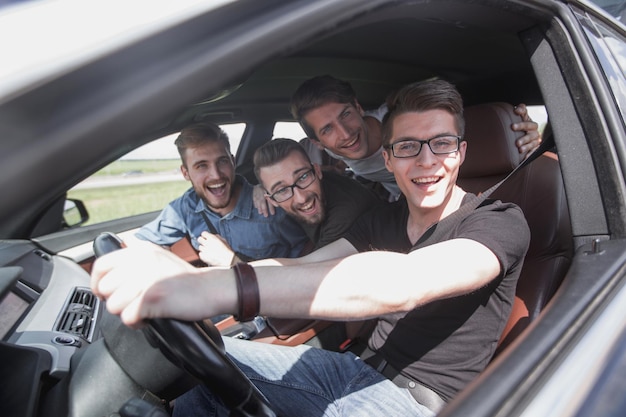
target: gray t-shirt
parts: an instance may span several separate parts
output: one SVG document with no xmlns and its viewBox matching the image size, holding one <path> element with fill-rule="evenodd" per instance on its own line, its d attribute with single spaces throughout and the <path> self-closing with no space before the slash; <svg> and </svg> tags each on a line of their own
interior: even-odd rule
<svg viewBox="0 0 626 417">
<path fill-rule="evenodd" d="M 396 201 L 402 193 L 396 183 L 394 175 L 385 168 L 384 157 L 381 155 L 383 150 L 381 146 L 375 153 L 368 157 L 363 159 L 357 160 L 350 159 L 337 155 L 326 149 L 326 152 L 335 158 L 343 161 L 356 175 L 371 181 L 380 183 L 390 194 L 390 201 Z M 382 119 L 387 112 L 387 106 L 384 104 L 375 110 L 366 112 L 364 117 L 373 117 L 382 123 Z"/>
<path fill-rule="evenodd" d="M 491 250 L 501 263 L 501 274 L 481 288 L 466 294 L 435 301 L 416 308 L 407 313 L 388 314 L 380 318 L 369 340 L 369 347 L 380 354 L 393 367 L 406 376 L 416 380 L 437 392 L 444 400 L 449 401 L 487 366 L 496 348 L 514 301 L 516 285 L 530 240 L 530 231 L 521 209 L 516 205 L 495 200 L 487 200 L 442 237 L 441 241 L 458 238 L 470 239 L 480 243 Z M 380 206 L 366 213 L 356 220 L 344 237 L 360 252 L 372 250 L 383 250 L 401 253 L 410 253 L 414 247 L 407 234 L 409 210 L 405 200 Z M 406 271 L 406 279 L 429 279 L 429 271 L 420 269 L 420 264 Z M 441 259 L 442 268 L 455 257 L 451 253 L 450 259 Z"/>
</svg>

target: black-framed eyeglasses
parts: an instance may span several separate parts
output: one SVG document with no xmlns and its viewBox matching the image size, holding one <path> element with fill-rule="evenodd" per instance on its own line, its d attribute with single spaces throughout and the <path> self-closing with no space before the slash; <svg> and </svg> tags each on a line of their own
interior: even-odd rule
<svg viewBox="0 0 626 417">
<path fill-rule="evenodd" d="M 294 188 L 304 189 L 311 185 L 314 181 L 316 177 L 315 172 L 313 166 L 312 168 L 304 172 L 292 185 L 283 187 L 271 194 L 265 194 L 270 198 L 278 203 L 281 203 L 293 197 L 294 193 Z"/>
<path fill-rule="evenodd" d="M 419 140 L 411 139 L 401 140 L 389 145 L 384 146 L 387 149 L 391 149 L 393 156 L 397 158 L 407 158 L 417 156 L 421 151 L 424 144 L 427 144 L 433 154 L 438 155 L 452 153 L 458 151 L 461 138 L 461 136 L 443 135 L 426 140 Z"/>
</svg>

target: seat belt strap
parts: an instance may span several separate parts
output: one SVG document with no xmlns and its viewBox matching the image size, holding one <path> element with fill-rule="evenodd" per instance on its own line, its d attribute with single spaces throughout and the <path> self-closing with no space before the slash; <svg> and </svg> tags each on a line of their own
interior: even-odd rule
<svg viewBox="0 0 626 417">
<path fill-rule="evenodd" d="M 201 214 L 208 228 L 210 233 L 215 235 L 219 235 L 219 234 L 216 229 L 210 221 L 208 217 L 204 211 L 202 211 Z M 242 261 L 247 263 L 248 262 L 254 261 L 255 259 L 244 254 L 239 252 L 234 251 L 235 255 Z"/>
<path fill-rule="evenodd" d="M 216 229 L 213 225 L 208 218 L 208 217 L 204 211 L 201 211 L 201 214 L 208 228 L 210 233 L 217 235 L 218 233 Z"/>
</svg>

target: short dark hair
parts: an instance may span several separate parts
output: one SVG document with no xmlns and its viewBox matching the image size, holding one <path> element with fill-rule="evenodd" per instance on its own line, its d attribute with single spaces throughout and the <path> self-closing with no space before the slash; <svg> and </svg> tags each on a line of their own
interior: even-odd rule
<svg viewBox="0 0 626 417">
<path fill-rule="evenodd" d="M 310 158 L 301 144 L 294 140 L 283 138 L 276 138 L 264 144 L 255 151 L 253 158 L 254 168 L 254 172 L 260 184 L 262 183 L 259 173 L 261 168 L 274 165 L 283 160 L 292 152 L 298 152 L 304 156 L 306 160 L 310 162 Z"/>
<path fill-rule="evenodd" d="M 465 125 L 463 114 L 463 101 L 461 95 L 454 85 L 446 81 L 438 79 L 422 81 L 406 85 L 388 97 L 386 103 L 388 108 L 388 112 L 383 119 L 382 142 L 384 146 L 388 145 L 392 134 L 392 125 L 393 121 L 398 115 L 409 112 L 419 112 L 437 109 L 445 110 L 452 114 L 455 118 L 459 135 L 463 137 L 464 133 Z"/>
<path fill-rule="evenodd" d="M 178 150 L 182 162 L 185 166 L 186 162 L 184 156 L 185 150 L 190 147 L 194 147 L 213 142 L 222 142 L 225 146 L 228 152 L 230 153 L 230 145 L 228 135 L 218 126 L 210 122 L 203 122 L 190 125 L 182 129 L 174 143 Z"/>
<path fill-rule="evenodd" d="M 317 136 L 310 126 L 305 123 L 304 118 L 310 111 L 328 103 L 348 103 L 356 106 L 357 103 L 356 94 L 349 82 L 338 79 L 330 75 L 320 75 L 312 78 L 302 83 L 291 97 L 291 112 L 293 117 L 298 121 L 305 132 L 311 138 L 317 140 Z"/>
</svg>

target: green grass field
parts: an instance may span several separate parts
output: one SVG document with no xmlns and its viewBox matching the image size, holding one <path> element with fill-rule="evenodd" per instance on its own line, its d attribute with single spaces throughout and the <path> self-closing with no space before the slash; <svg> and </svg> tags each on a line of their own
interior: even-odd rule
<svg viewBox="0 0 626 417">
<path fill-rule="evenodd" d="M 172 181 L 168 182 L 112 187 L 72 190 L 68 194 L 68 198 L 78 199 L 84 202 L 88 211 L 90 218 L 87 224 L 94 224 L 110 220 L 153 211 L 160 210 L 190 187 L 190 183 L 186 181 Z"/>
<path fill-rule="evenodd" d="M 184 180 L 181 175 L 181 181 L 170 181 L 132 185 L 125 185 L 109 187 L 75 189 L 68 191 L 68 198 L 83 200 L 90 217 L 88 224 L 93 224 L 134 215 L 160 210 L 171 201 L 178 197 L 191 186 L 189 182 Z M 115 162 L 94 174 L 99 178 L 104 176 L 119 177 L 126 173 L 144 173 L 148 174 L 166 172 L 179 172 L 180 160 L 121 160 Z"/>
</svg>

